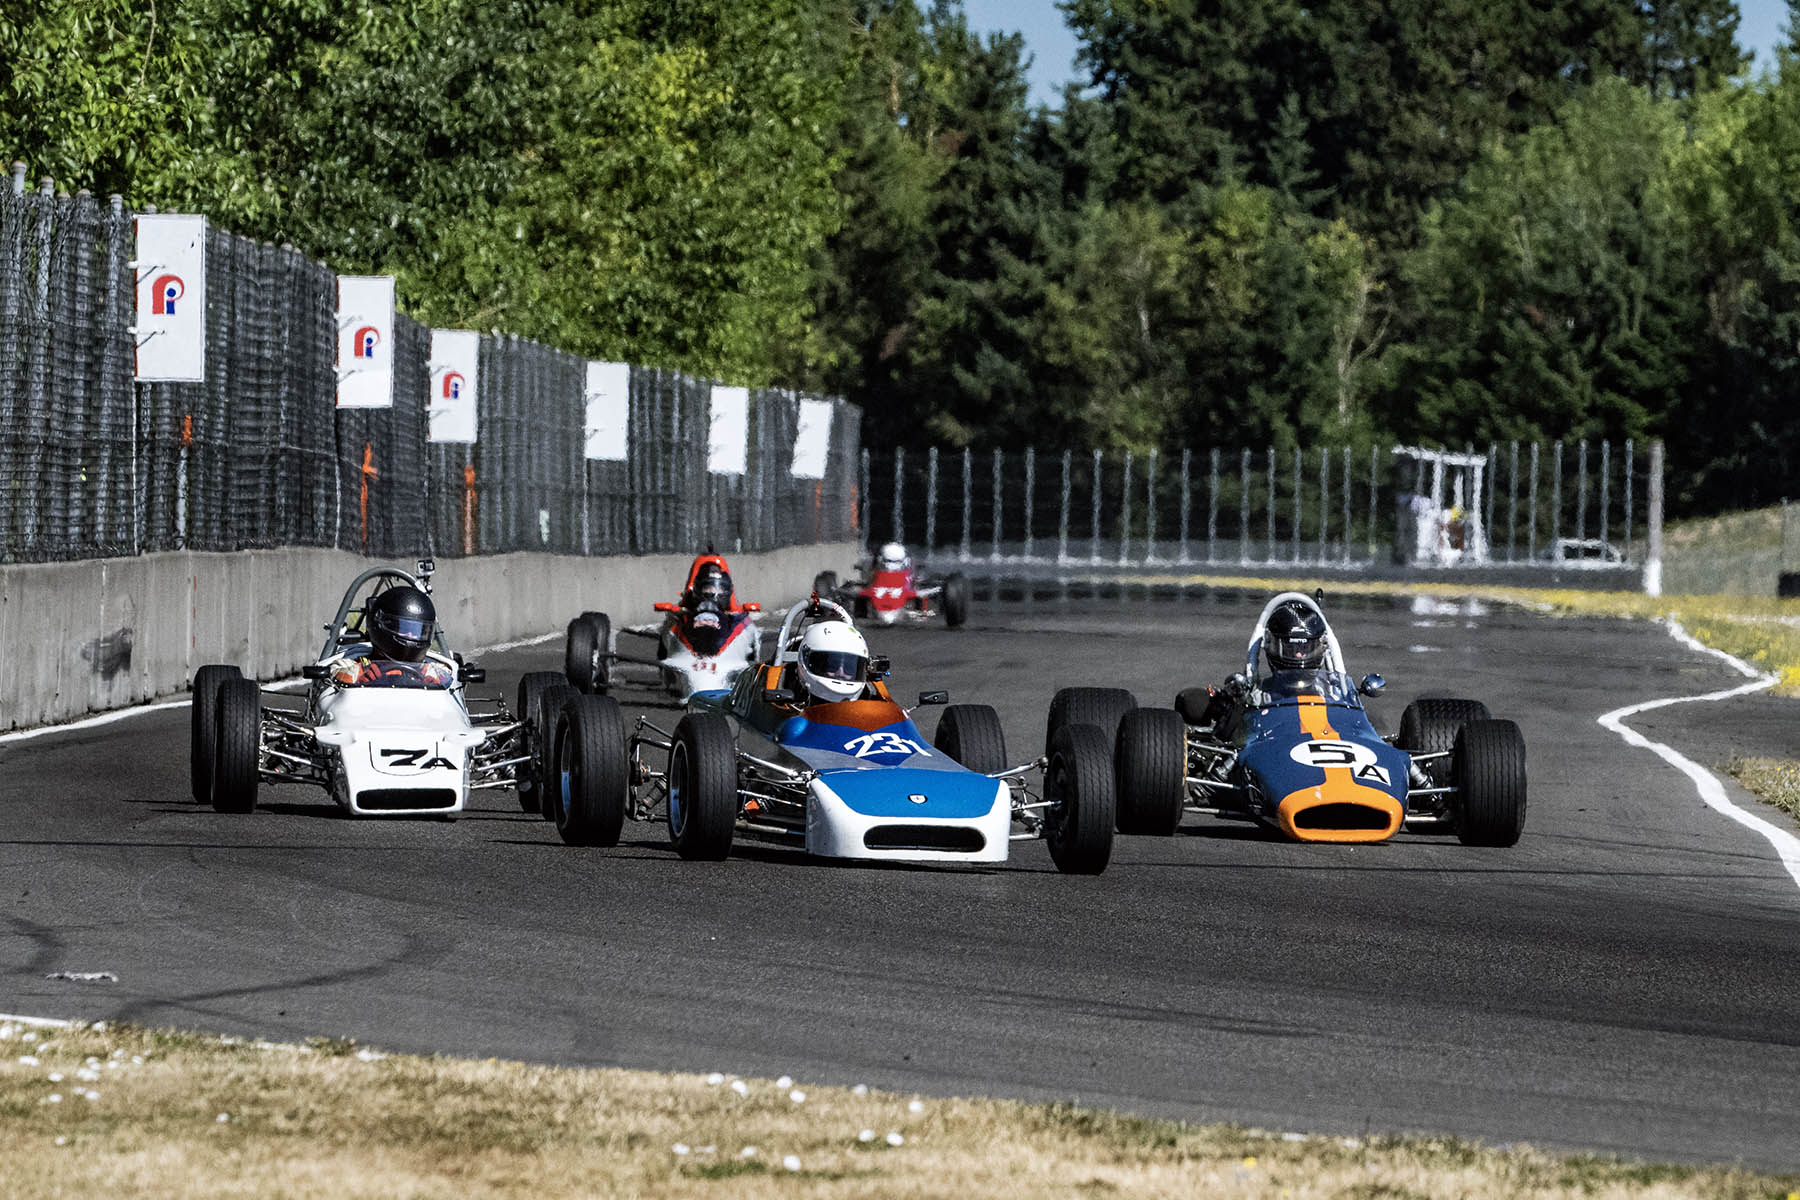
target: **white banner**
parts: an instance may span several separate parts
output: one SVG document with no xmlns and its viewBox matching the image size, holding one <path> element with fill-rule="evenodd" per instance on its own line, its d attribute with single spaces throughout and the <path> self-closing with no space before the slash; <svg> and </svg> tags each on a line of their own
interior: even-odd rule
<svg viewBox="0 0 1800 1200">
<path fill-rule="evenodd" d="M 136 341 L 135 380 L 146 382 L 204 382 L 206 355 L 206 218 L 197 215 L 149 214 L 135 218 Z"/>
<path fill-rule="evenodd" d="M 827 469 L 834 405 L 829 401 L 801 399 L 790 475 L 796 478 L 824 479 Z"/>
<path fill-rule="evenodd" d="M 585 458 L 592 460 L 625 460 L 628 456 L 629 389 L 629 364 L 591 361 L 586 364 L 585 393 Z"/>
<path fill-rule="evenodd" d="M 430 388 L 428 400 L 429 441 L 436 443 L 473 443 L 477 441 L 478 420 L 477 391 L 480 337 L 476 332 L 433 329 L 431 333 L 430 354 Z"/>
<path fill-rule="evenodd" d="M 742 387 L 714 386 L 711 393 L 708 453 L 708 469 L 713 473 L 743 475 L 747 467 L 749 389 Z"/>
<path fill-rule="evenodd" d="M 394 302 L 394 280 L 392 276 L 366 277 L 339 275 L 338 298 L 337 407 L 342 408 L 379 408 L 392 406 Z"/>
</svg>

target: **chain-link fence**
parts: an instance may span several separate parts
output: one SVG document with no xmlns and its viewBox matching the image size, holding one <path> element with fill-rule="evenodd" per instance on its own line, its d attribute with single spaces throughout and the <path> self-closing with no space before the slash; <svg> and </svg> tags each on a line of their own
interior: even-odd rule
<svg viewBox="0 0 1800 1200">
<path fill-rule="evenodd" d="M 1391 446 L 1182 450 L 1178 455 L 1083 452 L 901 450 L 863 454 L 861 473 L 868 535 L 975 559 L 1103 564 L 1176 563 L 1357 566 L 1389 562 L 1449 567 L 1506 564 L 1626 566 L 1645 556 L 1653 456 L 1639 443 L 1578 442 L 1509 443 L 1453 451 Z"/>
<path fill-rule="evenodd" d="M 208 230 L 206 379 L 200 383 L 135 384 L 132 215 L 119 204 L 0 187 L 0 562 L 76 559 L 175 549 L 227 550 L 284 545 L 330 546 L 385 557 L 536 550 L 570 554 L 759 550 L 803 542 L 848 539 L 856 532 L 860 410 L 836 401 L 825 477 L 794 478 L 791 469 L 801 396 L 771 389 L 750 393 L 748 454 L 742 475 L 708 470 L 712 385 L 669 370 L 631 369 L 626 458 L 616 461 L 584 458 L 584 359 L 508 334 L 481 337 L 477 443 L 429 443 L 430 331 L 401 313 L 395 316 L 392 408 L 336 409 L 336 276 L 296 251 Z"/>
</svg>

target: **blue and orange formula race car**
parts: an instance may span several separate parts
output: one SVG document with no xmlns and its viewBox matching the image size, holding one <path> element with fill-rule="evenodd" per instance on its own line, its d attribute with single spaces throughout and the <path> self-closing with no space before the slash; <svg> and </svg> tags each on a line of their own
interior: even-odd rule
<svg viewBox="0 0 1800 1200">
<path fill-rule="evenodd" d="M 629 738 L 631 794 L 619 801 L 633 820 L 665 820 L 674 849 L 685 859 L 724 859 L 737 837 L 787 845 L 830 858 L 928 863 L 998 863 L 1007 860 L 1013 840 L 1042 837 L 1059 871 L 1098 874 L 1109 861 L 1114 830 L 1112 745 L 1095 726 L 1075 725 L 1063 729 L 1045 757 L 1009 768 L 1003 730 L 995 709 L 974 703 L 946 707 L 929 742 L 887 689 L 887 659 L 870 656 L 862 686 L 851 699 L 820 703 L 798 684 L 799 657 L 806 629 L 815 622 L 852 622 L 843 606 L 815 595 L 787 611 L 770 662 L 758 662 L 727 688 L 695 692 L 672 732 L 641 716 Z M 562 757 L 565 791 L 585 793 L 580 755 Z M 922 693 L 920 705 L 948 703 L 942 691 Z"/>
<path fill-rule="evenodd" d="M 1419 699 L 1407 707 L 1393 738 L 1378 735 L 1361 700 L 1385 687 L 1379 674 L 1353 681 L 1318 600 L 1290 591 L 1271 598 L 1251 631 L 1245 669 L 1220 688 L 1194 687 L 1179 694 L 1174 710 L 1137 708 L 1130 693 L 1112 689 L 1068 689 L 1053 702 L 1052 726 L 1060 716 L 1114 728 L 1118 822 L 1121 831 L 1173 835 L 1187 811 L 1256 821 L 1302 842 L 1381 842 L 1400 832 L 1453 833 L 1466 845 L 1512 846 L 1524 830 L 1527 796 L 1525 744 L 1515 722 L 1492 719 L 1484 703 L 1457 699 Z M 1273 619 L 1286 619 L 1312 638 L 1317 653 L 1300 661 L 1269 653 L 1272 670 L 1261 670 Z"/>
</svg>

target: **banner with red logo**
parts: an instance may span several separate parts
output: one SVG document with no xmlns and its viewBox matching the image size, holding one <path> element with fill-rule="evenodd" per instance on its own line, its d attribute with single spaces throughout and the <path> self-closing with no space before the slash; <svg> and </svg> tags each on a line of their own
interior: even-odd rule
<svg viewBox="0 0 1800 1200">
<path fill-rule="evenodd" d="M 790 475 L 796 478 L 822 479 L 826 476 L 834 405 L 828 401 L 802 399 L 799 403 L 799 412 Z"/>
<path fill-rule="evenodd" d="M 629 386 L 630 366 L 624 363 L 591 361 L 586 364 L 584 395 L 585 404 L 584 455 L 589 460 L 625 460 L 628 456 Z"/>
<path fill-rule="evenodd" d="M 148 214 L 135 217 L 136 341 L 135 380 L 142 382 L 201 382 L 206 378 L 206 220 L 203 216 L 179 214 Z"/>
<path fill-rule="evenodd" d="M 748 425 L 748 389 L 744 387 L 715 386 L 711 390 L 708 468 L 713 473 L 743 475 L 747 467 Z"/>
<path fill-rule="evenodd" d="M 433 329 L 431 333 L 430 356 L 430 389 L 428 399 L 428 441 L 436 443 L 473 443 L 477 441 L 478 419 L 477 396 L 480 336 L 476 332 Z"/>
<path fill-rule="evenodd" d="M 390 276 L 365 277 L 338 275 L 338 300 L 337 407 L 342 408 L 381 408 L 393 405 L 394 278 Z"/>
</svg>

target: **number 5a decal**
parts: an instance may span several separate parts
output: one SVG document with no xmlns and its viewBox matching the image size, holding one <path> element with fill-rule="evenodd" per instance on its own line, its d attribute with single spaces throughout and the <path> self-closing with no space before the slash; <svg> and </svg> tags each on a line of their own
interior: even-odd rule
<svg viewBox="0 0 1800 1200">
<path fill-rule="evenodd" d="M 1369 747 L 1349 742 L 1330 740 L 1312 740 L 1297 744 L 1290 751 L 1290 757 L 1296 762 L 1317 768 L 1353 768 L 1353 777 L 1359 780 L 1373 780 L 1385 785 L 1389 783 L 1390 777 L 1387 771 L 1379 765 L 1377 755 Z"/>
<path fill-rule="evenodd" d="M 876 732 L 849 739 L 845 743 L 845 748 L 859 758 L 889 754 L 914 755 L 931 758 L 930 752 L 916 741 L 890 732 Z"/>
</svg>

